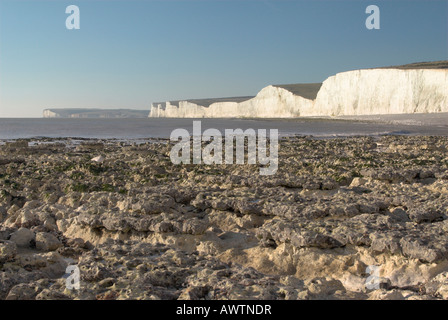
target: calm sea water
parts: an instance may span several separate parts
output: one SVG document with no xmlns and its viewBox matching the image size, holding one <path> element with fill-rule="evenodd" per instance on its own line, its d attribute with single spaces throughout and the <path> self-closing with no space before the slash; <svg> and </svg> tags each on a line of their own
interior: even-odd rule
<svg viewBox="0 0 448 320">
<path fill-rule="evenodd" d="M 152 118 L 130 119 L 46 119 L 42 118 L 32 119 L 22 119 L 1 118 L 0 123 L 0 139 L 8 139 L 50 137 L 54 138 L 69 137 L 90 138 L 111 139 L 169 138 L 171 131 L 177 128 L 184 128 L 192 132 L 193 119 L 162 119 Z M 342 120 L 312 119 L 293 119 L 289 120 L 277 119 L 250 120 L 246 119 L 197 119 L 201 121 L 202 131 L 208 128 L 216 128 L 224 134 L 224 129 L 278 129 L 281 136 L 298 134 L 303 135 L 311 135 L 317 137 L 328 137 L 362 135 L 377 135 L 390 134 L 413 135 L 448 135 L 448 126 L 444 125 L 385 123 L 380 123 Z"/>
</svg>

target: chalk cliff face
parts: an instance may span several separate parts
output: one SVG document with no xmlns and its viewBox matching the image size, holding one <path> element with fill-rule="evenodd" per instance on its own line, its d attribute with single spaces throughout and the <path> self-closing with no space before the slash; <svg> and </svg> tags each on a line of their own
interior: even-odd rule
<svg viewBox="0 0 448 320">
<path fill-rule="evenodd" d="M 315 97 L 307 91 L 293 89 L 305 85 L 269 86 L 262 89 L 254 98 L 237 102 L 216 102 L 204 107 L 199 102 L 181 101 L 175 104 L 167 103 L 152 105 L 149 117 L 211 118 L 226 117 L 283 118 L 290 118 L 302 116 L 332 116 L 386 114 L 419 113 L 448 112 L 448 69 L 412 69 L 385 68 L 381 69 L 370 69 L 350 71 L 336 74 L 323 82 Z"/>
<path fill-rule="evenodd" d="M 313 109 L 310 115 L 326 115 L 331 116 L 352 115 L 390 114 L 448 112 L 448 70 L 438 69 L 401 70 L 397 69 L 372 69 L 370 70 L 359 70 L 340 73 L 325 80 L 316 98 Z"/>
<path fill-rule="evenodd" d="M 45 109 L 43 112 L 43 117 L 46 118 L 57 118 L 61 117 L 58 113 L 54 112 L 53 111 L 49 109 Z"/>
<path fill-rule="evenodd" d="M 240 102 L 220 102 L 212 103 L 207 107 L 186 101 L 180 101 L 178 105 L 174 105 L 169 102 L 162 104 L 152 104 L 149 117 L 169 117 L 192 118 L 222 118 L 235 117 L 240 118 L 245 117 L 252 118 L 289 118 L 301 116 L 301 111 L 307 111 L 313 108 L 313 100 L 306 99 L 280 87 L 269 86 L 262 89 L 255 98 Z"/>
</svg>

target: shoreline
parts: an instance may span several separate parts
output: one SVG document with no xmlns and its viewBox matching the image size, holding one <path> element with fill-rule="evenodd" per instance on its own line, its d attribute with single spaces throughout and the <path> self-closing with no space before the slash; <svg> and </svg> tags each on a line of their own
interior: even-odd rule
<svg viewBox="0 0 448 320">
<path fill-rule="evenodd" d="M 211 118 L 192 119 L 186 118 L 104 119 L 46 119 L 42 118 L 16 119 L 0 119 L 0 140 L 58 138 L 87 139 L 109 139 L 114 138 L 124 140 L 169 138 L 172 131 L 178 128 L 185 128 L 191 132 L 193 121 L 201 121 L 203 128 L 216 128 L 222 132 L 226 129 L 279 129 L 279 136 L 294 136 L 292 135 L 323 137 L 366 136 L 378 136 L 388 134 L 411 135 L 448 136 L 448 113 L 434 114 L 390 115 L 321 118 L 271 118 L 229 118 L 225 119 Z"/>
<path fill-rule="evenodd" d="M 282 117 L 278 118 L 274 117 L 269 118 L 251 117 L 235 117 L 213 118 L 194 118 L 186 117 L 172 118 L 170 117 L 160 118 L 155 119 L 171 120 L 187 119 L 196 120 L 204 120 L 208 119 L 221 120 L 249 120 L 260 121 L 264 120 L 279 121 L 290 121 L 313 120 L 329 120 L 352 121 L 388 121 L 388 119 L 403 118 L 419 118 L 423 119 L 428 118 L 433 120 L 448 119 L 448 112 L 432 112 L 430 113 L 411 113 L 389 114 L 358 115 L 332 116 L 307 116 L 291 118 L 292 117 Z M 41 119 L 58 121 L 56 120 L 76 120 L 81 121 L 88 120 L 106 120 L 119 121 L 125 119 L 153 120 L 154 118 L 149 117 L 143 118 L 135 118 L 131 117 L 125 118 L 75 118 L 77 117 L 69 118 L 56 118 L 34 117 L 23 117 L 19 118 L 7 117 L 0 118 L 1 119 L 18 120 L 22 119 L 33 120 Z"/>
</svg>

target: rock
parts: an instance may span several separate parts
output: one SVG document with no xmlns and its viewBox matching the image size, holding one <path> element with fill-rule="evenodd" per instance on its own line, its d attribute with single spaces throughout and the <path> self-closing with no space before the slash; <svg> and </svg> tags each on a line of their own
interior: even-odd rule
<svg viewBox="0 0 448 320">
<path fill-rule="evenodd" d="M 31 243 L 31 242 L 35 240 L 35 236 L 34 232 L 26 228 L 21 228 L 15 232 L 11 234 L 10 240 L 15 243 L 18 247 L 30 247 Z"/>
<path fill-rule="evenodd" d="M 350 185 L 351 188 L 356 187 L 358 187 L 363 186 L 367 184 L 369 180 L 365 178 L 358 177 L 354 177 Z"/>
<path fill-rule="evenodd" d="M 35 290 L 38 288 L 33 287 L 28 283 L 23 283 L 17 285 L 12 288 L 11 289 L 5 299 L 6 300 L 31 300 L 35 298 L 37 294 L 38 290 Z"/>
<path fill-rule="evenodd" d="M 28 201 L 24 204 L 23 209 L 27 209 L 30 210 L 35 209 L 42 205 L 42 203 L 40 201 L 36 200 L 30 200 L 32 201 Z"/>
<path fill-rule="evenodd" d="M 341 282 L 337 280 L 321 278 L 317 278 L 305 281 L 304 285 L 308 289 L 309 293 L 313 295 L 318 298 L 322 299 L 326 296 L 331 295 L 338 291 L 344 292 L 345 289 Z"/>
<path fill-rule="evenodd" d="M 5 219 L 7 214 L 7 210 L 2 206 L 0 204 L 0 222 L 1 222 Z"/>
<path fill-rule="evenodd" d="M 15 243 L 11 241 L 4 240 L 0 240 L 0 264 L 2 264 L 6 262 L 11 261 L 16 257 L 17 251 L 17 247 Z"/>
<path fill-rule="evenodd" d="M 448 284 L 442 284 L 438 289 L 436 292 L 436 294 L 442 298 L 443 300 L 447 300 L 448 298 Z"/>
<path fill-rule="evenodd" d="M 107 288 L 113 286 L 115 282 L 115 279 L 111 278 L 108 278 L 104 279 L 98 282 L 98 286 L 102 288 Z"/>
<path fill-rule="evenodd" d="M 425 290 L 427 294 L 433 295 L 439 298 L 441 298 L 445 300 L 448 299 L 448 272 L 442 272 L 429 281 L 425 284 Z"/>
<path fill-rule="evenodd" d="M 187 234 L 198 235 L 202 234 L 206 231 L 208 227 L 207 223 L 196 218 L 191 219 L 187 220 L 182 224 L 182 232 Z"/>
<path fill-rule="evenodd" d="M 389 135 L 376 137 L 353 137 L 326 139 L 292 136 L 280 141 L 278 172 L 273 176 L 260 176 L 256 165 L 188 165 L 172 166 L 169 155 L 171 146 L 166 140 L 152 141 L 147 144 L 107 141 L 100 150 L 86 147 L 77 148 L 79 141 L 68 141 L 65 147 L 52 147 L 48 140 L 37 148 L 31 144 L 20 160 L 0 148 L 0 157 L 12 160 L 0 167 L 0 261 L 0 299 L 263 299 L 441 299 L 447 297 L 446 271 L 448 254 L 448 185 L 445 172 L 448 137 L 398 136 Z M 79 266 L 81 281 L 81 290 L 67 290 L 65 284 L 67 264 Z M 379 290 L 370 291 L 365 285 L 369 275 L 367 266 L 380 266 L 381 274 L 377 275 Z M 106 166 L 88 160 L 100 152 L 107 160 Z M 56 195 L 56 201 L 45 201 L 52 195 Z"/>
<path fill-rule="evenodd" d="M 428 240 L 420 239 L 416 239 L 405 237 L 399 240 L 401 245 L 403 254 L 409 257 L 419 259 L 423 261 L 431 263 L 439 260 L 443 258 L 444 253 L 437 249 L 429 247 L 427 244 Z"/>
<path fill-rule="evenodd" d="M 90 160 L 94 162 L 100 163 L 104 162 L 104 157 L 100 155 L 100 156 L 95 157 Z"/>
<path fill-rule="evenodd" d="M 28 283 L 21 283 L 14 286 L 10 289 L 8 294 L 5 299 L 8 300 L 35 300 L 38 293 L 52 285 L 48 279 L 40 279 L 35 281 L 31 281 Z"/>
<path fill-rule="evenodd" d="M 391 209 L 388 214 L 391 218 L 398 222 L 409 222 L 410 220 L 408 215 L 406 211 L 402 208 L 393 208 L 395 209 Z"/>
<path fill-rule="evenodd" d="M 57 291 L 53 291 L 49 289 L 44 289 L 38 294 L 37 294 L 35 299 L 38 300 L 70 300 L 72 299 L 68 296 L 62 293 Z"/>
<path fill-rule="evenodd" d="M 433 222 L 434 221 L 443 219 L 443 213 L 440 211 L 436 209 L 432 208 L 421 207 L 417 207 L 415 208 L 411 208 L 408 212 L 409 218 L 413 221 L 417 223 Z"/>
<path fill-rule="evenodd" d="M 90 247 L 88 243 L 87 243 L 81 238 L 75 238 L 73 239 L 68 239 L 67 241 L 67 245 L 71 247 L 78 248 L 87 249 Z"/>
<path fill-rule="evenodd" d="M 19 211 L 19 214 L 15 222 L 15 224 L 25 228 L 31 228 L 35 226 L 39 226 L 41 223 L 38 216 L 35 212 L 31 211 L 28 209 L 23 209 Z"/>
<path fill-rule="evenodd" d="M 47 251 L 54 251 L 63 246 L 62 242 L 56 237 L 53 235 L 49 233 L 43 232 L 38 232 L 36 235 L 36 247 L 38 250 Z"/>
<path fill-rule="evenodd" d="M 387 291 L 383 289 L 379 289 L 374 291 L 369 294 L 369 300 L 404 300 L 404 297 L 401 291 L 396 289 L 389 291 Z"/>
<path fill-rule="evenodd" d="M 16 228 L 1 228 L 0 226 L 0 240 L 7 240 L 9 239 L 11 234 L 17 230 Z"/>
<path fill-rule="evenodd" d="M 119 293 L 113 290 L 110 290 L 104 293 L 98 294 L 96 297 L 97 300 L 116 300 L 118 298 L 119 294 Z"/>
<path fill-rule="evenodd" d="M 66 269 L 67 263 L 58 252 L 54 252 L 41 253 L 37 253 L 25 255 L 21 255 L 17 257 L 17 261 L 19 265 L 26 269 L 31 275 L 36 274 L 38 279 L 45 277 L 51 278 L 60 277 L 64 274 Z"/>
<path fill-rule="evenodd" d="M 205 299 L 210 289 L 206 286 L 200 287 L 189 287 L 184 290 L 183 290 L 178 299 L 179 300 L 196 300 Z"/>
<path fill-rule="evenodd" d="M 0 166 L 6 165 L 10 163 L 12 161 L 9 159 L 0 159 Z"/>
</svg>

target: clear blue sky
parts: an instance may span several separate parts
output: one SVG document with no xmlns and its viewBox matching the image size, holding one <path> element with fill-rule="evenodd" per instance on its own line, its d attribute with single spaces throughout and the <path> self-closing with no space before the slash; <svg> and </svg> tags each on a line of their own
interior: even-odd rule
<svg viewBox="0 0 448 320">
<path fill-rule="evenodd" d="M 156 1 L 146 0 L 134 1 L 100 0 L 44 1 L 0 0 L 0 117 L 40 117 L 44 108 L 87 107 L 149 109 L 150 102 L 182 99 L 254 95 L 263 87 L 270 84 L 321 82 L 334 73 L 353 69 L 448 59 L 448 0 L 418 1 L 311 0 L 293 1 L 246 0 L 230 1 Z M 381 30 L 366 30 L 366 6 L 376 4 L 381 9 Z M 80 30 L 67 30 L 65 8 L 73 3 L 80 8 Z"/>
</svg>

